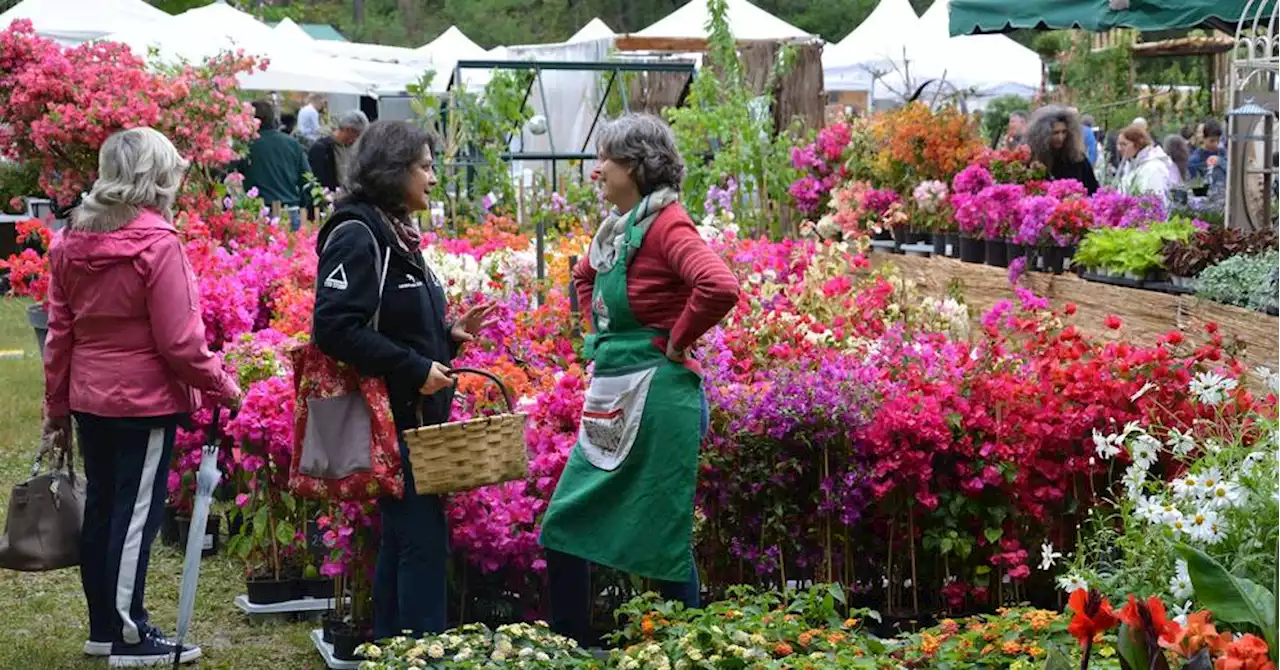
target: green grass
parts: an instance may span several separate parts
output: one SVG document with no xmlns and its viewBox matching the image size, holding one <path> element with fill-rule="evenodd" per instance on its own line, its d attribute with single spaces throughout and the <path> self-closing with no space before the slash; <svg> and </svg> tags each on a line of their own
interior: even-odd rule
<svg viewBox="0 0 1280 670">
<path fill-rule="evenodd" d="M 82 656 L 82 645 L 87 636 L 87 614 L 76 568 L 45 573 L 23 573 L 0 570 L 0 597 L 6 619 L 0 627 L 0 668 L 58 668 L 68 670 L 106 667 L 106 661 Z M 193 628 L 187 639 L 203 648 L 202 668 L 249 670 L 323 669 L 324 665 L 306 637 L 312 624 L 275 621 L 252 623 L 233 606 L 233 598 L 244 591 L 242 568 L 237 562 L 220 555 L 203 560 Z M 36 341 L 25 315 L 26 302 L 0 298 L 0 350 L 24 350 L 22 359 L 0 359 L 0 518 L 7 514 L 10 488 L 27 477 L 40 433 L 43 379 Z M 174 631 L 182 561 L 179 551 L 155 543 L 147 585 L 146 601 L 154 623 L 171 635 Z"/>
</svg>

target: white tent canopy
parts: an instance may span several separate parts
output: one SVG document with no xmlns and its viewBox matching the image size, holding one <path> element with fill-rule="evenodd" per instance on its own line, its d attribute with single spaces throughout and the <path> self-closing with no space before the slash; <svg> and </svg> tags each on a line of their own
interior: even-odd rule
<svg viewBox="0 0 1280 670">
<path fill-rule="evenodd" d="M 441 60 L 463 60 L 484 58 L 486 51 L 462 32 L 456 25 L 452 25 L 434 40 L 416 49 L 417 53 L 427 56 L 434 62 Z"/>
<path fill-rule="evenodd" d="M 360 95 L 370 90 L 375 82 L 350 70 L 339 60 L 322 57 L 304 44 L 283 44 L 275 32 L 265 24 L 219 0 L 209 5 L 189 10 L 161 24 L 140 25 L 103 37 L 108 40 L 123 43 L 145 58 L 151 48 L 157 49 L 162 60 L 200 61 L 226 50 L 243 50 L 246 54 L 268 58 L 267 71 L 258 71 L 238 77 L 245 90 L 298 91 Z"/>
<path fill-rule="evenodd" d="M 66 43 L 79 43 L 135 26 L 169 21 L 172 16 L 142 0 L 25 0 L 0 15 L 0 29 L 6 28 L 16 19 L 30 19 L 38 35 Z"/>
<path fill-rule="evenodd" d="M 299 44 L 312 45 L 315 41 L 310 35 L 291 19 L 287 17 L 276 25 L 273 31 L 279 38 L 293 44 Z"/>
<path fill-rule="evenodd" d="M 941 44 L 931 44 L 924 41 L 920 26 L 921 20 L 915 13 L 908 0 L 881 0 L 869 16 L 838 44 L 826 46 L 822 56 L 825 87 L 829 90 L 869 90 L 876 78 L 889 77 L 901 80 L 904 72 L 913 80 L 918 80 L 920 75 L 936 75 L 936 53 L 941 50 Z"/>
<path fill-rule="evenodd" d="M 949 36 L 949 0 L 936 0 L 920 20 L 920 35 L 927 42 L 945 43 L 946 49 L 943 61 L 946 65 L 946 79 L 957 87 L 975 90 L 980 98 L 1009 94 L 1031 97 L 1039 89 L 1042 78 L 1042 61 L 1037 53 L 1003 34 Z"/>
<path fill-rule="evenodd" d="M 567 40 L 566 44 L 616 37 L 616 33 L 604 22 L 600 18 L 596 17 L 591 20 Z"/>
<path fill-rule="evenodd" d="M 812 40 L 813 36 L 745 0 L 726 0 L 727 10 L 726 19 L 735 38 L 753 40 Z M 706 27 L 711 19 L 707 0 L 691 0 L 671 14 L 637 33 L 637 36 L 659 38 L 706 38 L 708 34 Z"/>
</svg>

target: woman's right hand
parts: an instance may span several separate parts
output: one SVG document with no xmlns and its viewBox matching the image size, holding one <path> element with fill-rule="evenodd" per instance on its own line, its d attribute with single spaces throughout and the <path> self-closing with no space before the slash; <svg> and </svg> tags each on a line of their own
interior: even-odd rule
<svg viewBox="0 0 1280 670">
<path fill-rule="evenodd" d="M 454 384 L 455 380 L 452 376 L 449 368 L 437 362 L 433 361 L 427 378 L 420 390 L 421 395 L 429 396 L 450 387 Z"/>
</svg>

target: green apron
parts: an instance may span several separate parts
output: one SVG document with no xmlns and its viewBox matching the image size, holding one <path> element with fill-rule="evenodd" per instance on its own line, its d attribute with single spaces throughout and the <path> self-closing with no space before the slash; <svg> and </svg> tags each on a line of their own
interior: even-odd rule
<svg viewBox="0 0 1280 670">
<path fill-rule="evenodd" d="M 676 582 L 686 582 L 693 570 L 691 551 L 694 497 L 701 439 L 703 392 L 700 375 L 668 359 L 653 341 L 669 333 L 644 326 L 631 311 L 627 294 L 627 267 L 644 238 L 645 231 L 635 225 L 634 216 L 627 221 L 625 245 L 613 267 L 595 278 L 591 308 L 595 334 L 587 336 L 587 357 L 594 360 L 593 378 L 585 400 L 579 435 L 542 522 L 540 543 L 546 548 L 647 578 Z"/>
</svg>

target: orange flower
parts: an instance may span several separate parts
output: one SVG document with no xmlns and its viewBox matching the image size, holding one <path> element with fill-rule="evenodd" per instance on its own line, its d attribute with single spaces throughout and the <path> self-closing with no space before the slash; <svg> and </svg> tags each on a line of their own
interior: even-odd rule
<svg viewBox="0 0 1280 670">
<path fill-rule="evenodd" d="M 859 620 L 855 618 L 850 618 L 845 620 L 843 624 L 845 628 L 853 628 L 857 626 L 859 622 Z"/>
<path fill-rule="evenodd" d="M 842 633 L 838 632 L 834 632 L 826 637 L 828 643 L 832 645 L 836 645 L 843 641 L 847 637 Z"/>
<path fill-rule="evenodd" d="M 775 645 L 774 652 L 777 657 L 784 657 L 793 654 L 793 648 L 785 642 L 780 642 Z"/>
<path fill-rule="evenodd" d="M 1015 640 L 1003 642 L 1001 650 L 1005 655 L 1018 655 L 1022 650 L 1022 645 Z"/>
<path fill-rule="evenodd" d="M 1187 623 L 1182 628 L 1174 639 L 1168 643 L 1161 641 L 1161 646 L 1174 651 L 1186 659 L 1194 656 L 1203 648 L 1209 648 L 1212 654 L 1216 656 L 1222 653 L 1232 641 L 1229 633 L 1218 633 L 1210 620 L 1211 614 L 1207 609 L 1192 614 L 1187 617 Z"/>
<path fill-rule="evenodd" d="M 1265 641 L 1251 634 L 1247 634 L 1227 645 L 1225 656 L 1217 660 L 1215 664 L 1215 670 L 1276 670 L 1276 666 L 1268 659 L 1268 647 Z"/>
<path fill-rule="evenodd" d="M 925 632 L 921 634 L 921 650 L 923 654 L 930 656 L 937 652 L 941 645 L 942 639 L 929 633 Z"/>
<path fill-rule="evenodd" d="M 806 632 L 801 634 L 798 638 L 798 644 L 802 647 L 808 647 L 812 640 L 813 637 L 810 633 Z"/>
<path fill-rule="evenodd" d="M 1076 613 L 1068 627 L 1068 632 L 1079 641 L 1081 648 L 1089 646 L 1097 635 L 1115 626 L 1117 621 L 1111 606 L 1107 600 L 1096 590 L 1077 589 L 1069 598 L 1068 608 Z"/>
<path fill-rule="evenodd" d="M 995 649 L 994 645 L 990 644 L 986 644 L 983 648 L 980 653 L 980 654 L 984 656 L 993 652 Z"/>
<path fill-rule="evenodd" d="M 655 630 L 655 626 L 653 620 L 647 615 L 642 618 L 641 627 L 642 634 L 646 637 L 653 637 Z"/>
</svg>

